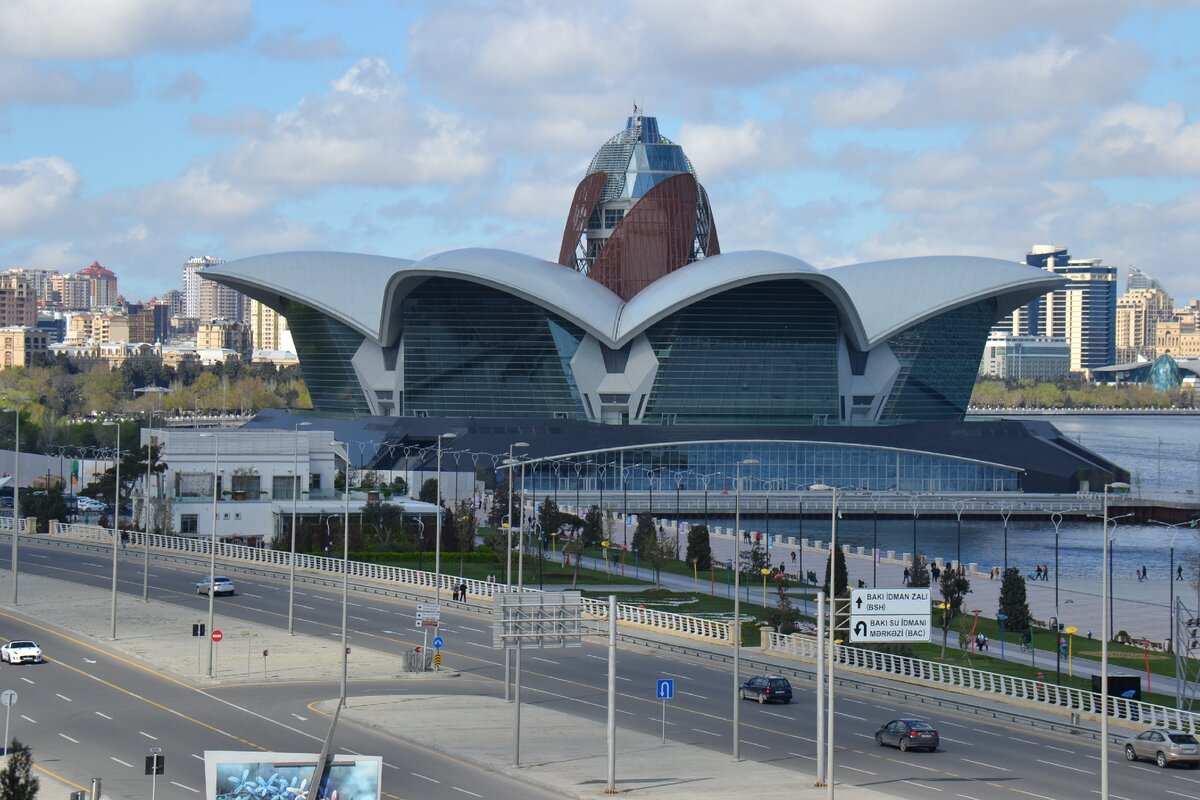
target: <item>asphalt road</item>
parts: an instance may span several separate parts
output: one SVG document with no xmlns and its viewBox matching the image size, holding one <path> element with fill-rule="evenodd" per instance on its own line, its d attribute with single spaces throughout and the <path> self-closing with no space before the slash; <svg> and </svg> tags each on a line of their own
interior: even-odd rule
<svg viewBox="0 0 1200 800">
<path fill-rule="evenodd" d="M 173 752 L 186 753 L 168 764 L 169 780 L 200 789 L 199 762 L 190 757 L 204 749 L 242 749 L 248 742 L 278 750 L 315 750 L 327 724 L 307 708 L 312 700 L 337 695 L 332 684 L 287 683 L 200 691 L 161 675 L 147 682 L 145 673 L 119 661 L 98 659 L 96 645 L 62 643 L 3 619 L 3 635 L 37 638 L 55 663 L 19 671 L 40 683 L 48 672 L 43 720 L 22 725 L 57 726 L 36 738 L 39 763 L 48 755 L 70 759 L 54 747 L 79 747 L 90 765 L 128 762 L 131 784 L 146 787 L 140 764 L 155 736 L 168 731 Z M 845 688 L 837 693 L 837 779 L 907 798 L 943 797 L 982 800 L 1020 796 L 1072 800 L 1098 794 L 1099 746 L 1095 739 L 1053 733 Z M 653 698 L 657 678 L 675 677 L 676 698 L 666 708 L 667 737 L 712 749 L 716 758 L 730 755 L 732 674 L 726 664 L 623 646 L 618 657 L 618 725 L 654 735 L 661 733 L 662 705 Z M 523 699 L 583 717 L 603 721 L 605 711 L 605 651 L 600 640 L 587 640 L 579 649 L 527 651 L 524 655 Z M 446 691 L 500 695 L 503 670 L 499 652 L 491 649 L 490 618 L 479 611 L 459 611 L 442 599 L 446 667 L 462 671 L 463 678 L 431 687 L 404 682 L 352 682 L 350 694 Z M 815 699 L 811 680 L 793 679 L 796 700 L 787 707 L 744 702 L 741 709 L 743 758 L 811 772 L 815 762 Z M 396 653 L 422 642 L 414 626 L 414 602 L 354 592 L 349 610 L 351 644 Z M 364 731 L 346 729 L 337 740 L 345 749 L 385 755 L 388 790 L 404 797 L 462 797 L 463 792 L 423 781 L 438 756 L 397 743 L 380 741 Z M 1200 772 L 1126 763 L 1115 745 L 1110 750 L 1110 794 L 1115 800 L 1152 797 L 1200 799 Z M 226 564 L 218 569 L 237 583 L 239 595 L 217 599 L 219 617 L 237 617 L 253 624 L 286 627 L 287 578 L 251 575 Z M 23 546 L 22 570 L 98 586 L 110 586 L 110 567 L 104 552 L 32 545 Z M 883 722 L 906 714 L 930 718 L 942 733 L 942 749 L 935 753 L 904 753 L 875 746 L 873 732 Z M 296 593 L 297 631 L 324 636 L 340 632 L 340 587 L 304 584 Z M 203 568 L 154 559 L 151 564 L 151 598 L 205 611 L 208 600 L 193 593 Z M 537 797 L 537 791 L 509 782 L 451 762 L 436 768 L 462 771 L 456 787 L 488 797 Z M 123 553 L 119 589 L 141 596 L 141 553 Z M 95 689 L 100 666 L 116 671 L 112 692 Z M 117 756 L 113 724 L 95 712 L 120 719 L 126 748 Z M 109 696 L 109 707 L 83 710 L 76 697 Z M 172 773 L 172 766 L 191 759 L 193 769 Z M 193 797 L 189 789 L 173 787 L 178 797 Z"/>
</svg>

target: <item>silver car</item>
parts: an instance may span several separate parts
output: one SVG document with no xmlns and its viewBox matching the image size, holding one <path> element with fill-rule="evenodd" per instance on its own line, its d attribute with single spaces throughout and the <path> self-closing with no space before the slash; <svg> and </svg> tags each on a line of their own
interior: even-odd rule
<svg viewBox="0 0 1200 800">
<path fill-rule="evenodd" d="M 1200 744 L 1194 736 L 1181 730 L 1159 728 L 1149 730 L 1128 738 L 1124 744 L 1124 750 L 1127 761 L 1133 762 L 1142 759 L 1153 759 L 1159 767 L 1165 767 L 1173 763 L 1185 764 L 1194 769 L 1200 766 Z"/>
</svg>

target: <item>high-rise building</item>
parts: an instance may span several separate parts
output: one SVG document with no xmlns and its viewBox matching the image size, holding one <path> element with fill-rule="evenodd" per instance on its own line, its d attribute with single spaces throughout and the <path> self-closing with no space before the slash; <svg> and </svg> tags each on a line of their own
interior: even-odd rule
<svg viewBox="0 0 1200 800">
<path fill-rule="evenodd" d="M 243 294 L 229 287 L 203 279 L 203 272 L 207 268 L 223 263 L 222 259 L 210 256 L 188 258 L 183 269 L 183 316 L 193 317 L 205 322 L 218 319 L 246 322 L 249 316 L 249 299 Z"/>
<path fill-rule="evenodd" d="M 280 350 L 287 330 L 287 321 L 280 313 L 256 300 L 250 300 L 250 322 L 253 339 L 253 346 L 255 350 Z"/>
<path fill-rule="evenodd" d="M 13 268 L 6 271 L 5 274 L 23 279 L 29 283 L 39 304 L 45 304 L 50 300 L 52 293 L 51 279 L 57 274 L 54 270 L 43 268 Z"/>
<path fill-rule="evenodd" d="M 24 278 L 13 274 L 0 275 L 0 327 L 18 326 L 35 327 L 37 320 L 37 301 L 35 291 L 31 283 Z"/>
<path fill-rule="evenodd" d="M 74 273 L 68 274 L 56 274 L 50 277 L 51 293 L 47 303 L 65 311 L 85 311 L 91 309 L 91 282 L 88 278 Z"/>
<path fill-rule="evenodd" d="M 1070 371 L 1071 349 L 1065 339 L 1052 337 L 1019 336 L 1003 333 L 992 333 L 987 340 L 979 371 L 981 375 L 1007 380 L 1030 380 L 1046 382 L 1054 382 L 1066 377 Z"/>
<path fill-rule="evenodd" d="M 245 323 L 234 322 L 230 320 L 220 319 L 202 323 L 198 326 L 196 346 L 198 350 L 213 349 L 211 350 L 224 349 L 236 351 L 244 360 L 249 361 L 253 348 L 253 344 L 249 325 Z"/>
<path fill-rule="evenodd" d="M 1163 290 L 1159 284 L 1144 273 L 1131 267 L 1129 279 L 1132 285 L 1137 277 L 1139 286 L 1129 290 L 1117 300 L 1115 327 L 1116 362 L 1127 363 L 1140 359 L 1151 360 L 1156 357 L 1156 330 L 1159 323 L 1174 318 L 1173 299 Z"/>
<path fill-rule="evenodd" d="M 96 260 L 91 265 L 81 270 L 76 274 L 87 279 L 89 287 L 89 307 L 94 308 L 102 308 L 113 307 L 118 304 L 117 278 L 114 272 L 103 267 Z"/>
<path fill-rule="evenodd" d="M 170 331 L 170 310 L 168 306 L 158 301 L 152 301 L 146 304 L 126 304 L 126 313 L 129 323 L 129 334 L 131 342 L 151 343 L 160 343 L 166 340 Z"/>
<path fill-rule="evenodd" d="M 180 316 L 185 316 L 185 304 L 183 291 L 179 289 L 174 289 L 164 292 L 160 301 L 169 308 L 169 314 L 171 317 Z"/>
</svg>

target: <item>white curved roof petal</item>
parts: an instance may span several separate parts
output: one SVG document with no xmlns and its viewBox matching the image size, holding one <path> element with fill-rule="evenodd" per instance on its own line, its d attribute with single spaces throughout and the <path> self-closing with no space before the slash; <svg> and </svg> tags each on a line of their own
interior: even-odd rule
<svg viewBox="0 0 1200 800">
<path fill-rule="evenodd" d="M 1000 316 L 1066 282 L 1048 271 L 1015 262 L 971 256 L 935 256 L 886 260 L 818 270 L 800 259 L 770 251 L 744 251 L 721 254 L 697 261 L 660 278 L 626 303 L 602 284 L 557 263 L 510 251 L 476 248 L 450 251 L 416 261 L 371 255 L 324 252 L 297 252 L 251 257 L 206 268 L 201 274 L 237 289 L 281 312 L 288 298 L 326 313 L 376 341 L 390 345 L 402 324 L 401 313 L 404 298 L 429 277 L 453 278 L 488 286 L 545 308 L 582 328 L 610 347 L 620 347 L 657 322 L 690 304 L 737 287 L 770 280 L 801 280 L 815 285 L 836 304 L 846 331 L 864 351 L 907 328 L 946 311 L 988 297 L 996 297 Z"/>
<path fill-rule="evenodd" d="M 286 299 L 293 299 L 311 308 L 320 310 L 369 337 L 378 340 L 382 326 L 382 312 L 380 302 L 392 277 L 412 264 L 412 260 L 375 255 L 317 251 L 302 251 L 255 256 L 207 267 L 199 274 L 238 290 L 283 314 Z"/>
</svg>

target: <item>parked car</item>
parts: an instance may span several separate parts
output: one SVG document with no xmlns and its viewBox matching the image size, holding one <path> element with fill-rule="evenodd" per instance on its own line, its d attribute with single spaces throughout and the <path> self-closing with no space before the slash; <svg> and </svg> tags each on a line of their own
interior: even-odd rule
<svg viewBox="0 0 1200 800">
<path fill-rule="evenodd" d="M 932 752 L 938 749 L 940 742 L 939 733 L 929 721 L 916 718 L 895 719 L 880 727 L 875 734 L 876 743 L 881 746 L 886 744 L 896 746 L 902 751 L 918 748 L 923 748 Z"/>
<path fill-rule="evenodd" d="M 756 699 L 759 703 L 776 702 L 788 705 L 792 700 L 792 689 L 787 679 L 777 675 L 752 677 L 741 685 L 741 699 Z"/>
<path fill-rule="evenodd" d="M 213 578 L 213 589 L 212 593 L 215 595 L 231 595 L 235 594 L 235 587 L 232 581 L 227 577 L 218 575 Z M 196 583 L 197 589 L 197 594 L 204 595 L 209 594 L 209 578 L 207 577 Z"/>
<path fill-rule="evenodd" d="M 1153 759 L 1160 768 L 1174 763 L 1185 764 L 1194 769 L 1200 766 L 1200 742 L 1192 735 L 1181 730 L 1157 728 L 1149 730 L 1125 739 L 1124 748 L 1126 759 L 1131 762 L 1141 759 Z"/>
<path fill-rule="evenodd" d="M 28 640 L 14 640 L 0 646 L 0 660 L 11 664 L 32 663 L 40 663 L 43 658 L 41 649 L 35 642 Z"/>
<path fill-rule="evenodd" d="M 105 503 L 86 496 L 78 496 L 76 499 L 76 505 L 81 512 L 104 512 L 108 510 L 108 505 Z"/>
</svg>

